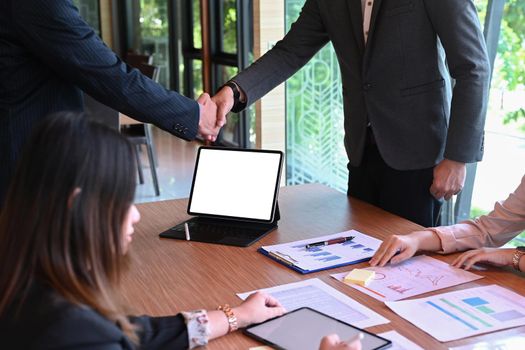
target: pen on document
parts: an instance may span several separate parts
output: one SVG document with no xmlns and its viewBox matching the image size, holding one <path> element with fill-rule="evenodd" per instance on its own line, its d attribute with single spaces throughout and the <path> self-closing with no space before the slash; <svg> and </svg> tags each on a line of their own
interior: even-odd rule
<svg viewBox="0 0 525 350">
<path fill-rule="evenodd" d="M 309 249 L 313 247 L 330 245 L 342 243 L 353 240 L 356 237 L 352 236 L 347 236 L 349 237 L 343 237 L 332 239 L 325 241 L 316 242 L 307 244 L 305 246 L 306 249 Z"/>
<path fill-rule="evenodd" d="M 186 240 L 189 241 L 190 239 L 190 235 L 189 228 L 187 223 L 184 224 L 184 225 Z"/>
</svg>

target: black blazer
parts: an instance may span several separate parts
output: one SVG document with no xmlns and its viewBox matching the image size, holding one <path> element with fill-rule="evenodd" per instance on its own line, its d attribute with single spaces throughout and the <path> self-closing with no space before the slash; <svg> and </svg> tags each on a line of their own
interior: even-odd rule
<svg viewBox="0 0 525 350">
<path fill-rule="evenodd" d="M 467 163 L 481 160 L 483 151 L 483 131 L 489 84 L 489 65 L 484 40 L 473 1 L 461 0 L 375 0 L 367 44 L 364 43 L 361 0 L 307 0 L 299 17 L 285 37 L 263 56 L 234 78 L 247 95 L 248 104 L 253 103 L 293 74 L 309 61 L 314 54 L 329 42 L 333 44 L 341 72 L 344 110 L 345 145 L 350 163 L 359 167 L 364 152 L 367 123 L 371 124 L 379 150 L 386 163 L 394 169 L 403 170 L 423 169 L 434 166 L 444 158 Z M 456 81 L 451 95 L 449 73 Z M 314 116 L 325 119 L 324 111 L 320 108 Z"/>
<path fill-rule="evenodd" d="M 144 316 L 131 318 L 132 322 L 143 330 L 139 333 L 141 346 L 134 345 L 124 334 L 118 326 L 106 319 L 90 308 L 73 305 L 48 288 L 35 284 L 19 310 L 15 306 L 5 314 L 0 317 L 0 348 L 13 350 L 58 349 L 120 350 L 125 349 L 188 349 L 188 335 L 184 320 L 181 315 L 165 317 L 150 317 Z"/>
<path fill-rule="evenodd" d="M 104 104 L 144 122 L 152 123 L 176 136 L 189 140 L 194 139 L 198 131 L 199 107 L 196 102 L 177 93 L 166 89 L 125 64 L 102 41 L 82 18 L 71 0 L 1 0 L 0 6 L 0 204 L 7 183 L 10 178 L 21 147 L 37 120 L 51 113 L 65 110 L 78 111 L 83 109 L 81 89 Z"/>
</svg>

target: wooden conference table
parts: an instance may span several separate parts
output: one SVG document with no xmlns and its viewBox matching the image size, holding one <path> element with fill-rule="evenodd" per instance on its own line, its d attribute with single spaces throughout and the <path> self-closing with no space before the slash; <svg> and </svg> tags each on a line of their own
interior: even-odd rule
<svg viewBox="0 0 525 350">
<path fill-rule="evenodd" d="M 279 228 L 248 248 L 243 248 L 159 238 L 159 233 L 188 218 L 186 211 L 187 199 L 142 204 L 138 206 L 142 216 L 133 237 L 131 270 L 124 276 L 122 292 L 126 302 L 136 313 L 160 316 L 175 314 L 182 310 L 204 309 L 214 309 L 220 304 L 236 305 L 240 302 L 235 293 L 270 287 L 311 278 L 318 278 L 390 320 L 388 324 L 367 328 L 374 333 L 396 330 L 425 349 L 443 349 L 462 345 L 493 341 L 525 333 L 525 326 L 447 343 L 441 343 L 398 316 L 380 302 L 331 278 L 330 274 L 349 270 L 349 266 L 317 273 L 302 275 L 275 262 L 256 251 L 259 246 L 286 242 L 354 229 L 382 239 L 392 234 L 409 232 L 421 228 L 415 224 L 321 185 L 313 184 L 281 188 L 279 199 L 281 218 Z M 485 271 L 473 271 L 486 277 L 481 280 L 442 290 L 438 293 L 491 284 L 498 284 L 525 296 L 525 278 L 508 270 L 490 268 Z M 246 349 L 260 344 L 239 332 L 209 342 L 208 349 Z M 445 256 L 431 255 L 441 260 L 451 262 L 456 255 Z M 351 267 L 367 267 L 366 262 Z"/>
</svg>

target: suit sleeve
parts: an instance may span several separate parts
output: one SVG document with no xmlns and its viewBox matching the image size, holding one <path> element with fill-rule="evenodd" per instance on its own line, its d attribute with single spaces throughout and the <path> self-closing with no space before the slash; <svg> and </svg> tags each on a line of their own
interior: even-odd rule
<svg viewBox="0 0 525 350">
<path fill-rule="evenodd" d="M 136 69 L 131 68 L 121 61 L 113 51 L 109 49 L 82 18 L 71 0 L 20 0 L 12 10 L 19 36 L 26 47 L 41 61 L 64 80 L 74 84 L 99 101 L 138 120 L 154 124 L 176 136 L 189 140 L 194 138 L 198 131 L 199 107 L 196 102 L 175 92 L 167 90 L 143 75 Z"/>
<path fill-rule="evenodd" d="M 449 70 L 451 75 L 455 80 L 452 99 L 448 132 L 444 157 L 448 159 L 466 163 L 480 161 L 483 153 L 483 147 L 484 127 L 489 88 L 490 70 L 484 39 L 474 3 L 470 0 L 424 0 L 427 12 L 445 50 Z"/>
<path fill-rule="evenodd" d="M 238 84 L 245 93 L 247 98 L 246 106 L 251 104 L 262 97 L 271 90 L 286 80 L 303 66 L 327 43 L 329 39 L 320 15 L 317 0 L 307 0 L 297 21 L 292 25 L 290 30 L 282 40 L 277 43 L 274 47 L 245 70 L 232 79 Z"/>
<path fill-rule="evenodd" d="M 164 349 L 189 349 L 189 344 L 188 333 L 184 317 L 180 314 L 175 316 L 157 317 L 142 316 L 138 317 L 130 317 L 131 322 L 140 327 L 139 333 L 141 348 L 145 350 Z"/>
</svg>

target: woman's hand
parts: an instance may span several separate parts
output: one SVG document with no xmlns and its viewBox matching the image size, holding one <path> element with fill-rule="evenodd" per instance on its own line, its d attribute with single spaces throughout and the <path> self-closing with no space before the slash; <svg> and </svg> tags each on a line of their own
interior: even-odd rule
<svg viewBox="0 0 525 350">
<path fill-rule="evenodd" d="M 370 261 L 370 266 L 385 266 L 389 261 L 394 264 L 401 262 L 413 256 L 419 249 L 418 241 L 415 235 L 419 232 L 415 232 L 409 235 L 396 235 L 390 236 L 388 240 L 384 241 L 379 248 Z"/>
<path fill-rule="evenodd" d="M 418 250 L 437 251 L 441 249 L 441 242 L 439 236 L 431 230 L 425 230 L 423 231 L 416 231 L 406 235 L 394 235 L 382 243 L 378 250 L 370 261 L 370 266 L 385 266 L 389 261 L 394 264 L 399 263 L 413 256 Z"/>
<path fill-rule="evenodd" d="M 255 292 L 248 297 L 242 304 L 235 308 L 233 310 L 237 318 L 238 326 L 241 328 L 255 323 L 259 323 L 274 317 L 280 316 L 286 312 L 284 308 L 275 298 L 262 292 Z"/>
<path fill-rule="evenodd" d="M 465 252 L 455 259 L 451 265 L 458 268 L 463 268 L 466 270 L 470 269 L 472 266 L 478 262 L 482 262 L 489 263 L 496 266 L 512 266 L 512 261 L 515 250 L 514 248 L 507 249 L 495 248 L 483 248 L 479 249 L 471 250 Z"/>
<path fill-rule="evenodd" d="M 319 350 L 361 350 L 361 339 L 363 338 L 363 334 L 359 333 L 357 336 L 347 341 L 342 341 L 337 334 L 333 334 L 323 337 L 320 344 Z"/>
</svg>

